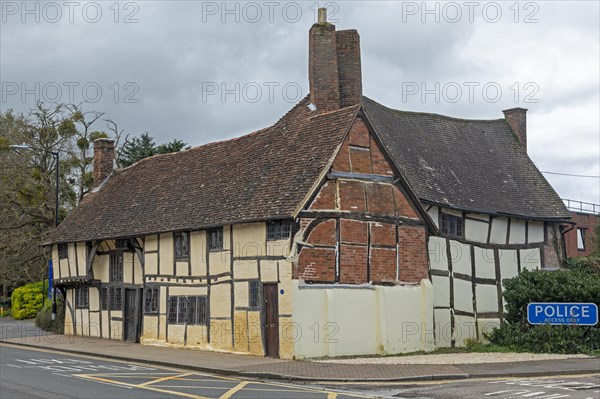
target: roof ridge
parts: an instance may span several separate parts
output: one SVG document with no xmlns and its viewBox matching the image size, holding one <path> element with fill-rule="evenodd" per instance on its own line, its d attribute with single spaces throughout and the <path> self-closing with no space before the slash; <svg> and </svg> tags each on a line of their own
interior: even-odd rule
<svg viewBox="0 0 600 399">
<path fill-rule="evenodd" d="M 491 119 L 471 119 L 455 117 L 450 116 L 441 114 L 426 112 L 412 111 L 400 110 L 388 107 L 380 103 L 365 96 L 363 98 L 377 105 L 386 109 L 386 110 L 398 113 L 417 115 L 424 115 L 438 117 L 450 120 L 465 122 L 476 122 L 493 123 L 497 123 L 505 120 L 505 118 Z"/>
</svg>

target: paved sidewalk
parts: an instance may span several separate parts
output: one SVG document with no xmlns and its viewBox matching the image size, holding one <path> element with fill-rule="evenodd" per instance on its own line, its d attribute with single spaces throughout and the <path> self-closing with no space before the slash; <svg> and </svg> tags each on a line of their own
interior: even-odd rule
<svg viewBox="0 0 600 399">
<path fill-rule="evenodd" d="M 22 322 L 12 320 L 0 319 L 0 342 L 54 350 L 69 353 L 92 355 L 106 358 L 140 362 L 233 376 L 304 381 L 405 381 L 455 379 L 508 376 L 523 377 L 569 374 L 600 373 L 600 358 L 532 361 L 507 363 L 463 365 L 400 365 L 378 364 L 339 364 L 320 362 L 292 361 L 215 352 L 161 347 L 135 344 L 126 342 L 76 336 L 53 335 L 37 329 L 31 321 Z"/>
</svg>

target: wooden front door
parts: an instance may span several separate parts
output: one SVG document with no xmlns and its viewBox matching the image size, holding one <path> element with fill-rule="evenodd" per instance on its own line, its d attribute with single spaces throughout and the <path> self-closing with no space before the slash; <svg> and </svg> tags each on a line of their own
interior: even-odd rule
<svg viewBox="0 0 600 399">
<path fill-rule="evenodd" d="M 135 289 L 125 289 L 125 305 L 123 321 L 123 330 L 124 341 L 137 342 L 139 338 L 138 333 L 138 315 L 139 310 L 137 298 L 136 291 Z"/>
<path fill-rule="evenodd" d="M 264 330 L 265 336 L 265 349 L 266 356 L 277 358 L 279 357 L 279 340 L 278 305 L 278 295 L 277 284 L 263 284 L 263 310 L 265 327 Z"/>
</svg>

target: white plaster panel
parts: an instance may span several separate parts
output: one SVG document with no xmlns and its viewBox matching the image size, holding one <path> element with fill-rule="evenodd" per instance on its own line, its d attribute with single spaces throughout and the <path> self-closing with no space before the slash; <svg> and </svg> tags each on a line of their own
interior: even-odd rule
<svg viewBox="0 0 600 399">
<path fill-rule="evenodd" d="M 76 244 L 76 248 L 78 267 L 80 277 L 81 276 L 85 276 L 86 274 L 86 268 L 87 262 L 86 258 L 87 252 L 86 244 L 83 242 Z"/>
<path fill-rule="evenodd" d="M 445 277 L 432 275 L 431 278 L 432 278 L 433 290 L 434 306 L 449 306 L 450 295 L 449 282 L 449 278 Z"/>
<path fill-rule="evenodd" d="M 476 284 L 476 294 L 477 312 L 479 313 L 498 312 L 498 306 L 497 285 L 492 285 Z"/>
<path fill-rule="evenodd" d="M 261 281 L 264 283 L 274 282 L 278 282 L 278 261 L 260 261 L 261 273 Z"/>
<path fill-rule="evenodd" d="M 436 346 L 441 347 L 450 347 L 451 345 L 452 334 L 451 315 L 449 309 L 435 309 L 434 314 L 435 318 Z"/>
<path fill-rule="evenodd" d="M 167 290 L 165 286 L 161 286 L 160 288 L 159 286 L 159 313 L 161 314 L 165 314 L 167 310 Z"/>
<path fill-rule="evenodd" d="M 210 275 L 213 275 L 222 273 L 229 272 L 231 267 L 230 262 L 230 251 L 226 250 L 222 250 L 224 251 L 209 252 L 209 261 L 208 270 Z"/>
<path fill-rule="evenodd" d="M 234 251 L 234 255 L 237 257 L 248 257 L 265 256 L 266 252 L 266 223 L 254 223 L 250 224 L 233 225 Z"/>
<path fill-rule="evenodd" d="M 465 219 L 465 238 L 470 241 L 482 243 L 487 243 L 488 233 L 489 227 L 488 223 L 481 221 L 477 221 L 469 219 Z"/>
<path fill-rule="evenodd" d="M 293 311 L 292 318 L 301 333 L 294 344 L 294 354 L 297 358 L 359 354 L 381 354 L 433 349 L 432 301 L 433 295 L 431 283 L 425 280 L 418 286 L 376 287 L 372 289 L 364 288 L 298 288 L 298 281 L 292 281 Z M 315 335 L 316 328 L 320 334 Z M 405 306 L 409 302 L 413 306 Z"/>
<path fill-rule="evenodd" d="M 455 321 L 453 335 L 455 342 L 456 346 L 461 347 L 465 345 L 465 340 L 470 339 L 477 339 L 477 331 L 475 319 L 474 317 L 458 315 L 455 315 Z"/>
<path fill-rule="evenodd" d="M 99 279 L 102 282 L 109 282 L 109 255 L 95 255 L 92 267 L 95 279 Z"/>
<path fill-rule="evenodd" d="M 495 264 L 494 253 L 493 249 L 482 248 L 476 246 L 474 247 L 475 269 L 475 273 L 476 277 L 481 278 L 488 278 L 492 279 L 496 278 Z"/>
<path fill-rule="evenodd" d="M 98 288 L 96 287 L 89 287 L 89 310 L 92 311 L 96 311 L 100 310 L 100 293 Z"/>
<path fill-rule="evenodd" d="M 158 248 L 158 243 L 157 236 L 155 235 L 148 235 L 150 236 L 145 236 L 144 243 L 144 247 L 145 251 L 156 251 Z"/>
<path fill-rule="evenodd" d="M 206 276 L 206 253 L 207 249 L 206 244 L 206 231 L 193 231 L 190 235 L 190 257 L 192 268 L 192 276 Z"/>
<path fill-rule="evenodd" d="M 210 313 L 211 317 L 231 317 L 231 289 L 229 284 L 220 284 L 211 286 L 210 305 Z"/>
<path fill-rule="evenodd" d="M 511 244 L 526 244 L 526 222 L 523 220 L 515 219 L 511 219 L 509 242 Z"/>
<path fill-rule="evenodd" d="M 234 285 L 234 291 L 235 301 L 234 303 L 236 307 L 249 307 L 249 291 L 248 287 L 249 283 L 247 282 L 236 282 Z"/>
<path fill-rule="evenodd" d="M 173 286 L 169 288 L 169 296 L 180 296 L 184 295 L 189 296 L 198 296 L 207 295 L 208 290 L 207 287 L 180 286 Z M 222 284 L 211 287 L 211 296 L 213 290 L 217 287 L 227 287 L 228 290 L 230 285 L 226 284 Z"/>
<path fill-rule="evenodd" d="M 544 243 L 544 223 L 537 221 L 530 221 L 528 224 L 528 243 Z"/>
<path fill-rule="evenodd" d="M 255 260 L 234 260 L 234 273 L 235 279 L 258 279 L 258 265 L 257 267 L 258 262 Z"/>
<path fill-rule="evenodd" d="M 541 267 L 541 263 L 540 252 L 539 248 L 533 248 L 529 249 L 520 249 L 520 254 L 521 270 L 525 269 L 532 270 L 538 269 Z"/>
<path fill-rule="evenodd" d="M 174 275 L 174 258 L 173 237 L 173 233 L 166 233 L 160 235 L 159 259 L 160 265 L 160 275 Z"/>
<path fill-rule="evenodd" d="M 499 250 L 499 257 L 501 273 L 501 279 L 503 280 L 512 278 L 518 276 L 518 267 L 517 250 Z"/>
<path fill-rule="evenodd" d="M 188 276 L 189 274 L 189 265 L 187 261 L 176 261 L 176 275 L 181 277 L 182 276 Z"/>
<path fill-rule="evenodd" d="M 477 219 L 484 222 L 489 222 L 490 217 L 488 215 L 476 213 L 467 213 L 466 215 L 467 217 Z"/>
<path fill-rule="evenodd" d="M 290 256 L 290 252 L 291 248 L 290 241 L 292 239 L 284 239 L 280 240 L 267 241 L 266 245 L 267 247 L 267 256 L 282 256 L 286 257 Z"/>
<path fill-rule="evenodd" d="M 446 250 L 446 240 L 441 237 L 430 236 L 428 242 L 428 248 L 430 264 L 431 269 L 441 270 L 448 271 L 448 262 Z"/>
<path fill-rule="evenodd" d="M 89 325 L 88 334 L 92 337 L 100 337 L 101 334 L 100 329 L 100 313 L 98 312 L 90 312 L 88 313 L 89 321 Z"/>
<path fill-rule="evenodd" d="M 129 252 L 124 252 L 123 255 L 123 282 L 131 284 L 132 282 L 133 284 L 133 253 Z"/>
<path fill-rule="evenodd" d="M 68 245 L 68 258 L 69 270 L 70 276 L 77 276 L 77 266 L 76 261 L 77 263 L 76 255 L 77 257 L 76 245 L 75 243 L 71 243 L 69 244 Z"/>
<path fill-rule="evenodd" d="M 453 279 L 454 287 L 454 309 L 469 312 L 473 312 L 473 304 L 472 283 L 470 282 L 455 278 Z"/>
<path fill-rule="evenodd" d="M 142 267 L 137 254 L 135 253 L 134 252 L 133 257 L 134 280 L 133 282 L 134 284 L 141 285 L 143 282 L 143 272 Z"/>
<path fill-rule="evenodd" d="M 292 266 L 290 262 L 285 260 L 278 262 L 279 266 L 279 279 L 280 281 L 279 286 L 280 290 L 279 297 L 279 310 L 280 314 L 292 314 L 292 286 L 291 282 L 292 274 Z M 283 290 L 283 294 L 281 294 L 281 290 Z"/>
<path fill-rule="evenodd" d="M 448 208 L 441 208 L 441 212 L 451 215 L 459 217 L 462 217 L 462 211 L 460 211 Z"/>
<path fill-rule="evenodd" d="M 503 217 L 498 218 L 492 218 L 492 224 L 490 238 L 490 243 L 497 244 L 506 244 L 506 240 L 508 224 L 508 219 Z"/>
<path fill-rule="evenodd" d="M 453 272 L 471 275 L 471 262 L 470 245 L 460 243 L 456 241 L 450 240 L 450 250 L 452 262 L 452 266 Z"/>
<path fill-rule="evenodd" d="M 438 229 L 439 227 L 439 209 L 437 206 L 433 206 L 429 209 L 428 213 L 431 218 Z"/>
</svg>

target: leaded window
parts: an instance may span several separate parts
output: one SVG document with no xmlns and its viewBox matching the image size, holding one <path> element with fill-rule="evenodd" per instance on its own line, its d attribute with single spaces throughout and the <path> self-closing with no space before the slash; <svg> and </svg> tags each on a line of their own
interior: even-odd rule
<svg viewBox="0 0 600 399">
<path fill-rule="evenodd" d="M 207 296 L 169 296 L 168 323 L 173 324 L 202 325 L 207 325 L 208 316 L 207 311 Z"/>
<path fill-rule="evenodd" d="M 267 240 L 272 240 L 289 239 L 291 232 L 291 223 L 288 221 L 274 221 L 267 223 Z"/>
<path fill-rule="evenodd" d="M 441 212 L 441 233 L 447 236 L 458 237 L 460 238 L 463 237 L 463 219 L 464 218 L 448 214 Z"/>
<path fill-rule="evenodd" d="M 123 282 L 123 252 L 119 251 L 118 252 L 114 252 L 110 254 L 109 261 L 109 276 L 110 282 Z"/>
<path fill-rule="evenodd" d="M 76 288 L 75 293 L 75 307 L 78 308 L 88 308 L 89 304 L 89 287 L 85 286 L 81 287 Z"/>
<path fill-rule="evenodd" d="M 67 259 L 68 257 L 68 245 L 66 244 L 58 244 L 58 254 L 59 260 L 62 259 Z"/>
<path fill-rule="evenodd" d="M 144 313 L 149 314 L 153 314 L 158 313 L 158 305 L 159 287 L 150 287 L 145 289 L 144 296 L 145 299 L 144 304 Z"/>
<path fill-rule="evenodd" d="M 209 250 L 212 251 L 218 251 L 223 249 L 223 227 L 219 227 L 217 228 L 213 228 L 208 230 L 209 240 Z"/>
<path fill-rule="evenodd" d="M 189 232 L 178 232 L 174 234 L 174 238 L 175 258 L 189 258 Z"/>
<path fill-rule="evenodd" d="M 101 293 L 101 304 L 102 310 L 122 310 L 122 291 L 120 287 L 103 287 Z"/>
</svg>

